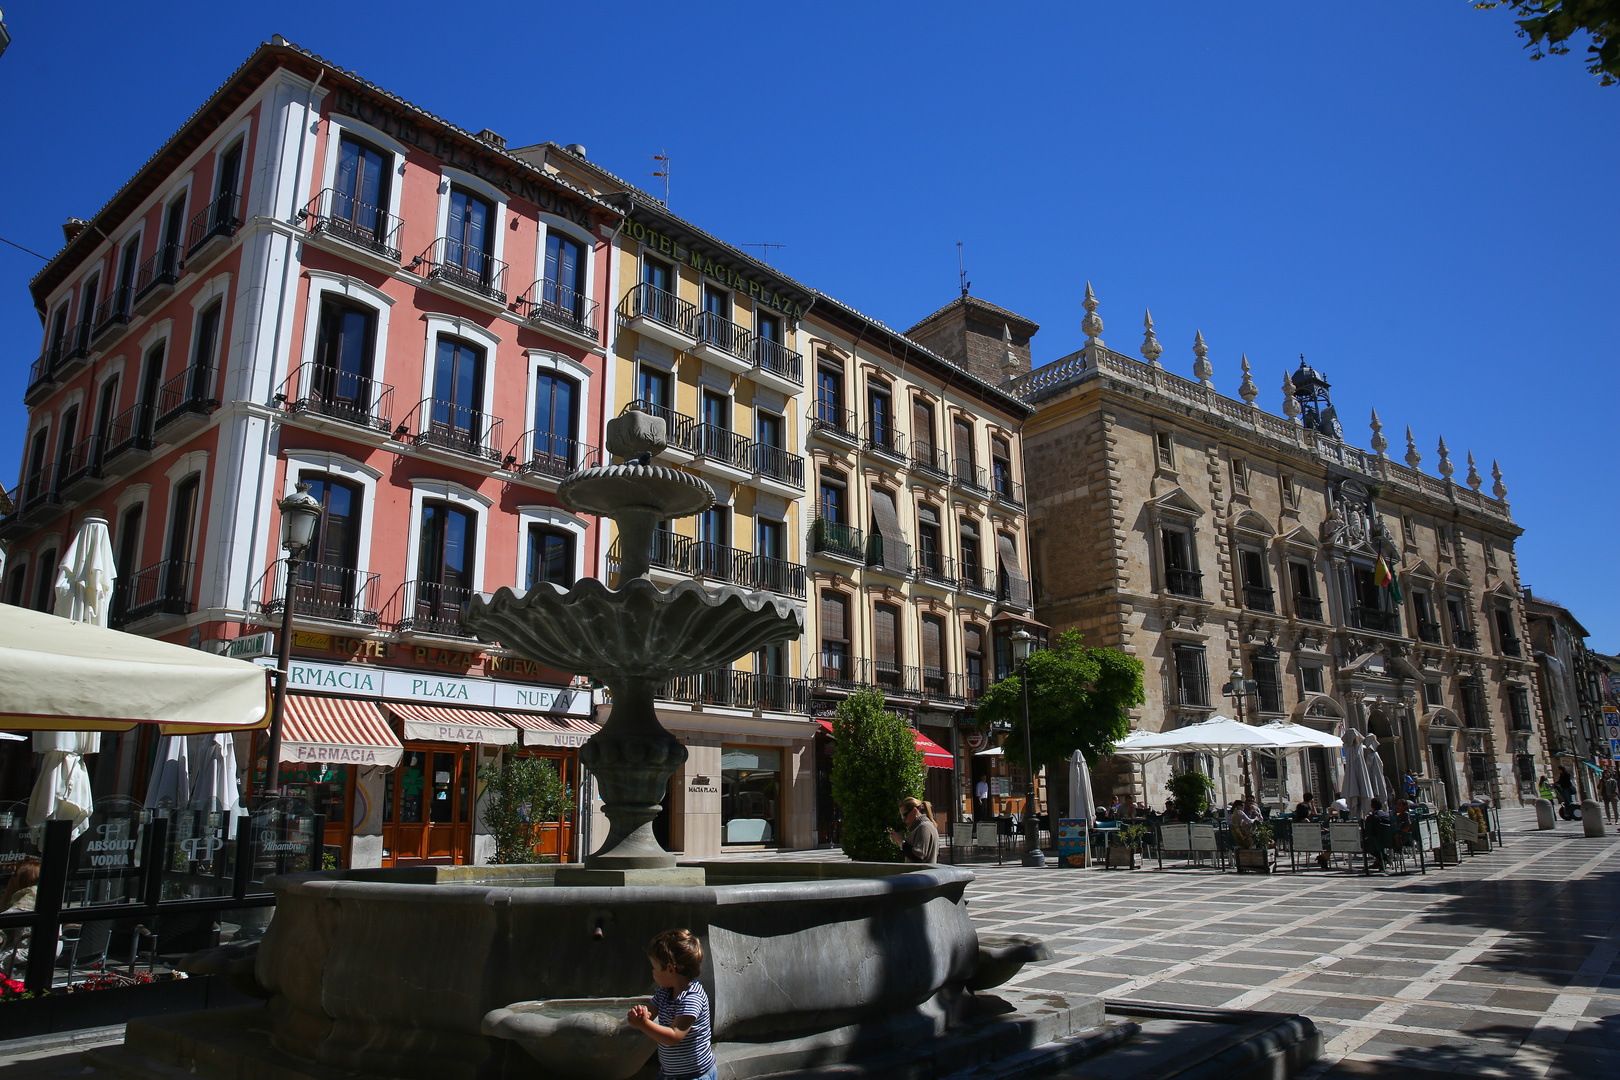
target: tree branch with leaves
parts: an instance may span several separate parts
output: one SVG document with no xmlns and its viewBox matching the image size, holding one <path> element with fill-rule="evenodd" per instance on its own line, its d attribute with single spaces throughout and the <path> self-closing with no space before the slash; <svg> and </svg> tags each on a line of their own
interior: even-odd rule
<svg viewBox="0 0 1620 1080">
<path fill-rule="evenodd" d="M 1530 39 L 1525 48 L 1533 49 L 1531 60 L 1539 60 L 1549 54 L 1564 55 L 1570 52 L 1569 39 L 1584 31 L 1592 38 L 1588 50 L 1587 70 L 1600 78 L 1600 85 L 1607 86 L 1620 82 L 1620 0 L 1481 0 L 1473 6 L 1482 11 L 1507 5 L 1515 15 L 1518 36 Z"/>
</svg>

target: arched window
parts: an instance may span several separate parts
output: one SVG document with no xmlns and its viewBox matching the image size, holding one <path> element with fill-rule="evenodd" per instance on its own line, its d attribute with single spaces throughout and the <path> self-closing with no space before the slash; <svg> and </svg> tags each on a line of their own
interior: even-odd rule
<svg viewBox="0 0 1620 1080">
<path fill-rule="evenodd" d="M 315 357 L 316 368 L 311 389 L 314 407 L 325 414 L 366 426 L 370 426 L 377 315 L 374 309 L 338 299 L 334 294 L 324 293 L 322 297 Z"/>
<path fill-rule="evenodd" d="M 430 435 L 432 441 L 463 452 L 480 455 L 484 448 L 484 427 L 482 413 L 485 352 L 479 346 L 448 336 L 441 336 L 438 341 L 435 363 Z"/>
<path fill-rule="evenodd" d="M 472 512 L 443 501 L 424 501 L 418 535 L 418 558 L 413 603 L 406 605 L 405 616 L 411 623 L 401 628 L 433 633 L 459 634 L 462 614 L 470 603 L 474 579 L 478 517 Z"/>
</svg>

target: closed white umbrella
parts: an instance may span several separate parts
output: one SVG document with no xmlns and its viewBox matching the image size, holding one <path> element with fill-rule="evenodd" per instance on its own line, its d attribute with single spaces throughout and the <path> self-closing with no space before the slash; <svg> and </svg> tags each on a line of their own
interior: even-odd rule
<svg viewBox="0 0 1620 1080">
<path fill-rule="evenodd" d="M 191 791 L 189 754 L 186 736 L 165 736 L 160 741 L 158 751 L 148 783 L 145 806 L 149 809 L 182 807 L 188 805 Z"/>
<path fill-rule="evenodd" d="M 86 518 L 62 558 L 55 582 L 55 615 L 96 626 L 107 626 L 111 600 L 117 575 L 107 522 L 100 517 Z"/>
<path fill-rule="evenodd" d="M 1069 800 L 1069 817 L 1074 818 L 1083 817 L 1090 821 L 1095 805 L 1089 768 L 1082 753 L 1076 750 L 1071 758 Z"/>
<path fill-rule="evenodd" d="M 1378 798 L 1387 808 L 1391 796 L 1383 761 L 1377 745 L 1377 737 L 1368 735 L 1363 738 L 1363 748 L 1369 780 L 1368 793 L 1370 798 Z"/>
<path fill-rule="evenodd" d="M 222 812 L 225 816 L 226 836 L 233 836 L 235 831 L 235 819 L 245 813 L 241 800 L 238 782 L 233 736 L 228 732 L 204 737 L 207 741 L 194 771 L 190 800 L 191 807 L 198 810 Z"/>
<path fill-rule="evenodd" d="M 1353 729 L 1347 729 L 1345 737 L 1343 786 L 1341 793 L 1354 816 L 1358 818 L 1364 817 L 1368 809 L 1367 802 L 1372 796 L 1370 779 L 1360 733 Z"/>
</svg>

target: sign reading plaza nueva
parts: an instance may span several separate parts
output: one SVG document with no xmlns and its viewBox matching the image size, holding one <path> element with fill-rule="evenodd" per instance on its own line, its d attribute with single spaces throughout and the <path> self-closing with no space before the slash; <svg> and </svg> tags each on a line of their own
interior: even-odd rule
<svg viewBox="0 0 1620 1080">
<path fill-rule="evenodd" d="M 335 694 L 437 705 L 479 707 L 588 716 L 591 710 L 591 694 L 586 691 L 446 676 L 431 672 L 380 668 L 367 665 L 338 665 L 294 659 L 290 664 L 289 690 Z"/>
</svg>

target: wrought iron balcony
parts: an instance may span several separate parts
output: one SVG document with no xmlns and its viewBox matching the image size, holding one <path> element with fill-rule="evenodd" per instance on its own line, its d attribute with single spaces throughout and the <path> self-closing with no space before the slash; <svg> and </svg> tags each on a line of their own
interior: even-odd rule
<svg viewBox="0 0 1620 1080">
<path fill-rule="evenodd" d="M 949 477 L 945 454 L 941 449 L 927 442 L 919 441 L 913 439 L 910 449 L 910 459 L 913 470 L 940 483 L 948 482 Z"/>
<path fill-rule="evenodd" d="M 1442 643 L 1441 627 L 1439 623 L 1418 620 L 1416 624 L 1418 638 L 1426 643 L 1438 645 Z"/>
<path fill-rule="evenodd" d="M 342 370 L 318 363 L 305 363 L 298 366 L 283 383 L 274 398 L 289 414 L 325 417 L 384 433 L 392 431 L 391 419 L 393 387 L 356 373 Z"/>
<path fill-rule="evenodd" d="M 804 458 L 781 447 L 755 442 L 753 446 L 753 470 L 756 475 L 767 477 L 802 490 L 804 486 Z"/>
<path fill-rule="evenodd" d="M 673 408 L 638 398 L 631 406 L 627 406 L 626 411 L 633 407 L 652 415 L 660 417 L 666 421 L 666 439 L 669 446 L 692 453 L 697 453 L 697 440 L 696 429 L 698 422 L 692 417 L 676 412 Z"/>
<path fill-rule="evenodd" d="M 640 283 L 630 289 L 619 304 L 618 312 L 620 319 L 627 323 L 636 323 L 639 319 L 663 327 L 669 336 L 667 341 L 682 349 L 695 341 L 696 333 L 694 325 L 699 310 L 695 305 L 648 283 Z"/>
<path fill-rule="evenodd" d="M 872 665 L 870 660 L 849 655 L 846 648 L 828 648 L 828 643 L 824 642 L 811 681 L 811 691 L 849 692 L 873 685 Z"/>
<path fill-rule="evenodd" d="M 714 350 L 752 366 L 751 331 L 712 311 L 698 311 L 693 324 L 698 347 Z"/>
<path fill-rule="evenodd" d="M 837 407 L 834 403 L 818 399 L 808 415 L 811 433 L 836 441 L 847 443 L 852 445 L 858 442 L 858 422 L 854 411 Z"/>
<path fill-rule="evenodd" d="M 809 531 L 808 546 L 812 553 L 860 562 L 865 558 L 862 530 L 856 527 L 817 516 L 813 521 Z"/>
<path fill-rule="evenodd" d="M 1021 577 L 1015 577 L 998 571 L 997 601 L 1002 604 L 1020 611 L 1028 612 L 1032 608 L 1028 580 Z"/>
<path fill-rule="evenodd" d="M 1244 605 L 1247 609 L 1275 614 L 1276 609 L 1274 589 L 1266 587 L 1245 585 L 1243 589 L 1244 599 Z"/>
<path fill-rule="evenodd" d="M 765 711 L 786 712 L 802 714 L 808 713 L 809 680 L 802 678 L 761 673 L 754 673 L 749 676 L 752 707 Z"/>
<path fill-rule="evenodd" d="M 914 570 L 911 546 L 902 540 L 885 538 L 881 533 L 873 531 L 866 535 L 865 566 L 909 580 Z"/>
<path fill-rule="evenodd" d="M 1167 589 L 1171 594 L 1194 598 L 1202 598 L 1201 573 L 1177 568 L 1170 568 L 1165 571 Z"/>
<path fill-rule="evenodd" d="M 752 357 L 754 366 L 757 371 L 789 384 L 794 388 L 803 388 L 803 360 L 801 354 L 776 341 L 756 335 L 751 338 Z"/>
<path fill-rule="evenodd" d="M 439 449 L 460 455 L 498 464 L 504 461 L 500 440 L 502 421 L 498 418 L 486 416 L 479 410 L 440 399 L 430 398 L 423 400 L 400 425 L 400 430 L 414 432 L 410 439 L 417 447 Z"/>
<path fill-rule="evenodd" d="M 809 680 L 725 669 L 716 670 L 678 677 L 659 687 L 657 698 L 695 705 L 709 705 L 766 711 L 804 713 L 808 711 Z"/>
<path fill-rule="evenodd" d="M 176 426 L 189 429 L 200 426 L 220 404 L 212 395 L 212 369 L 208 367 L 189 367 L 165 382 L 161 387 L 157 398 L 155 431 L 159 433 Z M 171 432 L 170 438 L 184 437 L 182 433 Z"/>
<path fill-rule="evenodd" d="M 944 556 L 938 549 L 925 546 L 919 546 L 917 562 L 917 575 L 920 580 L 948 588 L 954 588 L 957 584 L 952 560 Z"/>
<path fill-rule="evenodd" d="M 132 461 L 143 459 L 154 448 L 155 442 L 153 431 L 154 409 L 150 403 L 137 403 L 113 418 L 106 433 L 106 446 L 103 456 L 103 467 L 110 469 L 116 464 L 120 466 L 119 471 L 126 471 Z"/>
<path fill-rule="evenodd" d="M 1351 624 L 1358 628 L 1382 633 L 1395 634 L 1400 633 L 1400 625 L 1399 614 L 1356 605 L 1351 612 Z"/>
<path fill-rule="evenodd" d="M 599 342 L 598 316 L 599 304 L 573 288 L 545 278 L 534 282 L 529 290 L 520 297 L 515 306 L 519 315 L 542 328 L 556 327 L 577 335 Z"/>
<path fill-rule="evenodd" d="M 1453 625 L 1451 637 L 1453 646 L 1460 649 L 1477 650 L 1478 646 L 1478 635 L 1476 630 L 1463 628 L 1459 626 Z"/>
<path fill-rule="evenodd" d="M 754 588 L 802 599 L 807 598 L 807 572 L 803 565 L 777 558 L 761 555 L 749 555 L 747 559 L 743 575 L 746 583 Z"/>
<path fill-rule="evenodd" d="M 748 572 L 751 555 L 747 552 L 714 541 L 694 540 L 688 545 L 689 561 L 686 571 L 696 578 L 727 584 L 749 585 Z"/>
<path fill-rule="evenodd" d="M 109 332 L 119 327 L 127 326 L 132 317 L 131 307 L 135 290 L 130 284 L 114 288 L 98 305 L 95 313 L 92 339 L 98 343 L 102 341 Z"/>
<path fill-rule="evenodd" d="M 56 462 L 47 462 L 38 469 L 27 475 L 18 486 L 12 497 L 18 521 L 22 524 L 34 524 L 51 515 L 62 503 L 58 487 L 59 469 Z"/>
<path fill-rule="evenodd" d="M 559 480 L 573 471 L 599 465 L 602 458 L 601 449 L 549 431 L 531 431 L 525 433 L 510 449 L 504 461 L 505 468 L 525 474 Z"/>
<path fill-rule="evenodd" d="M 997 589 L 995 569 L 982 564 L 957 560 L 952 563 L 953 573 L 957 580 L 959 587 L 964 591 L 988 598 L 995 598 Z"/>
<path fill-rule="evenodd" d="M 300 562 L 293 582 L 292 601 L 294 614 L 322 620 L 370 626 L 378 626 L 380 574 L 363 572 L 342 565 L 314 562 Z M 259 612 L 266 616 L 278 616 L 283 613 L 287 592 L 287 559 L 276 560 L 261 578 Z"/>
<path fill-rule="evenodd" d="M 336 189 L 328 188 L 321 191 L 298 215 L 306 229 L 313 234 L 335 238 L 399 265 L 402 257 L 400 248 L 403 220 L 381 208 L 363 202 Z"/>
<path fill-rule="evenodd" d="M 60 346 L 56 348 L 49 347 L 31 364 L 25 391 L 25 403 L 31 404 L 46 391 L 54 389 L 61 382 L 57 377 L 57 359 L 61 351 Z"/>
<path fill-rule="evenodd" d="M 653 531 L 649 561 L 650 567 L 691 575 L 693 562 L 692 546 L 695 540 L 661 529 Z M 607 561 L 610 576 L 619 576 L 622 566 L 620 541 L 616 538 L 609 549 Z"/>
<path fill-rule="evenodd" d="M 938 704 L 953 705 L 965 704 L 969 700 L 965 680 L 962 673 L 954 673 L 944 669 L 922 665 L 922 685 L 924 700 Z"/>
<path fill-rule="evenodd" d="M 243 222 L 239 218 L 240 196 L 233 193 L 222 193 L 209 202 L 193 217 L 188 230 L 186 256 L 187 260 L 196 259 L 213 240 L 231 238 Z"/>
<path fill-rule="evenodd" d="M 463 619 L 472 599 L 476 594 L 473 590 L 429 581 L 407 581 L 402 584 L 388 602 L 387 609 L 397 632 L 468 638 L 473 636 L 463 625 Z"/>
<path fill-rule="evenodd" d="M 61 465 L 60 492 L 65 499 L 75 499 L 96 487 L 104 478 L 102 464 L 105 441 L 103 436 L 89 435 L 72 446 L 64 457 Z"/>
<path fill-rule="evenodd" d="M 1010 474 L 998 468 L 993 470 L 991 479 L 993 496 L 997 501 L 1014 508 L 1021 509 L 1025 506 L 1023 485 L 1011 479 Z"/>
<path fill-rule="evenodd" d="M 958 458 L 953 462 L 952 480 L 955 486 L 975 494 L 986 496 L 990 494 L 987 484 L 985 469 L 974 464 L 970 459 Z"/>
<path fill-rule="evenodd" d="M 873 659 L 869 664 L 870 684 L 882 690 L 887 697 L 921 698 L 922 694 L 920 670 L 917 666 L 897 664 L 886 660 Z"/>
<path fill-rule="evenodd" d="M 1514 657 L 1522 657 L 1522 650 L 1520 640 L 1514 636 L 1503 636 L 1501 639 L 1501 651 L 1503 655 Z"/>
<path fill-rule="evenodd" d="M 1323 610 L 1321 598 L 1299 594 L 1295 594 L 1294 603 L 1296 613 L 1299 618 L 1318 622 L 1322 622 Z"/>
<path fill-rule="evenodd" d="M 191 581 L 194 564 L 177 560 L 164 560 L 122 578 L 115 589 L 113 606 L 109 614 L 110 626 L 119 629 L 141 620 L 155 616 L 184 617 L 194 609 L 191 600 Z"/>
<path fill-rule="evenodd" d="M 504 306 L 507 298 L 506 285 L 507 264 L 478 248 L 452 237 L 439 237 L 420 255 L 414 258 L 408 269 L 430 281 L 439 281 Z"/>
<path fill-rule="evenodd" d="M 701 423 L 694 428 L 694 452 L 700 457 L 750 473 L 754 470 L 753 440 L 730 429 L 715 424 Z"/>
<path fill-rule="evenodd" d="M 134 285 L 133 309 L 136 314 L 144 314 L 161 303 L 179 280 L 181 251 L 179 244 L 163 244 L 137 270 Z"/>
<path fill-rule="evenodd" d="M 862 439 L 863 448 L 869 453 L 889 459 L 898 464 L 904 464 L 907 460 L 905 436 L 891 424 L 877 424 L 869 421 L 863 428 Z"/>
</svg>

